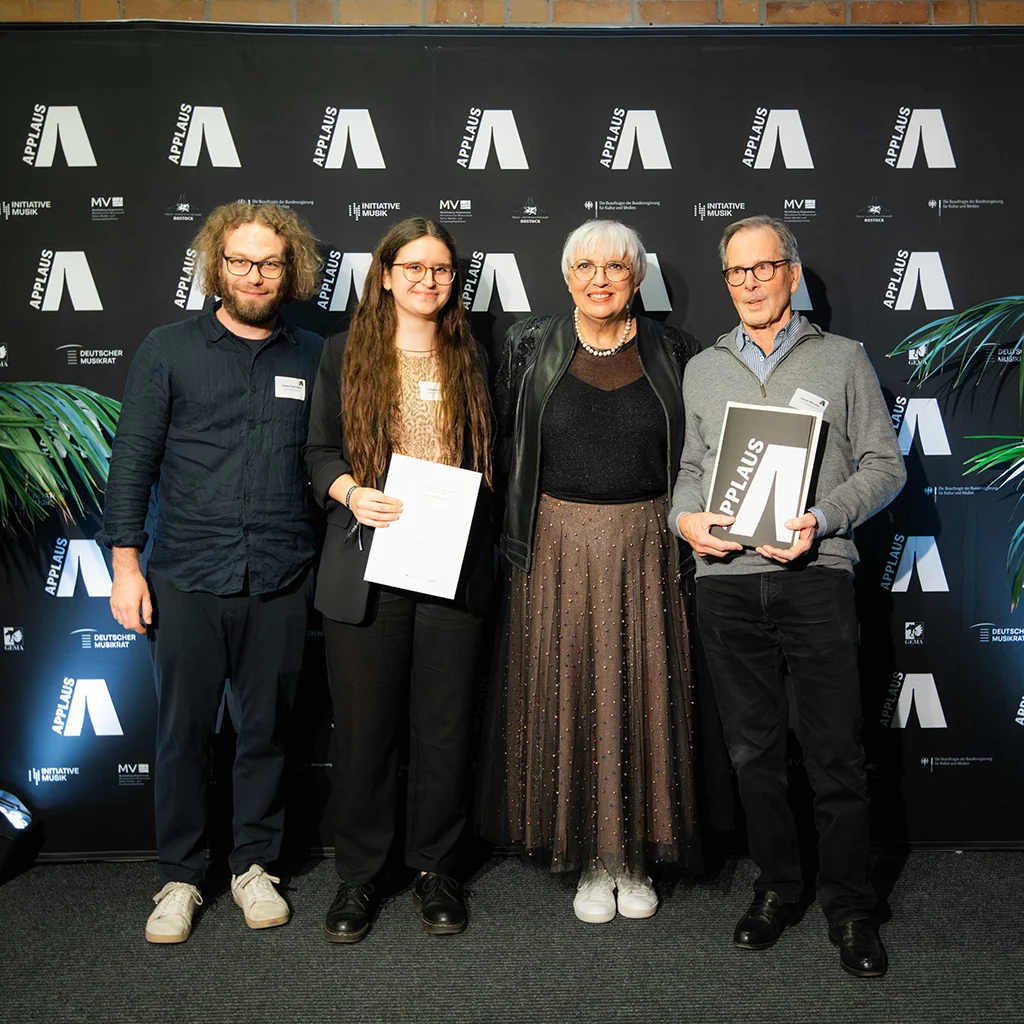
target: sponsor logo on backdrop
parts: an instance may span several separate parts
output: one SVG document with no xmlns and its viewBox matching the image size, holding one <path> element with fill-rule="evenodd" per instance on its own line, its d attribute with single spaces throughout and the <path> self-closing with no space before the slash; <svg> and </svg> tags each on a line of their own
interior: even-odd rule
<svg viewBox="0 0 1024 1024">
<path fill-rule="evenodd" d="M 93 167 L 98 165 L 78 106 L 50 106 L 35 103 L 22 156 L 23 162 L 34 167 L 53 167 L 58 140 L 68 167 Z"/>
<path fill-rule="evenodd" d="M 945 275 L 940 253 L 936 251 L 909 251 L 901 249 L 897 252 L 883 302 L 886 307 L 896 310 L 908 310 L 912 307 L 919 289 L 927 310 L 952 310 L 954 306 Z"/>
<path fill-rule="evenodd" d="M 315 206 L 315 200 L 309 199 L 277 198 L 239 197 L 236 201 L 240 203 L 256 206 L 267 204 L 273 204 L 288 207 Z"/>
<path fill-rule="evenodd" d="M 0 368 L 8 368 L 8 346 L 5 344 L 0 344 Z"/>
<path fill-rule="evenodd" d="M 174 295 L 174 304 L 182 309 L 191 310 L 201 310 L 204 304 L 205 294 L 200 287 L 199 261 L 197 251 L 191 247 L 186 249 L 177 286 Z"/>
<path fill-rule="evenodd" d="M 96 540 L 57 538 L 44 587 L 46 593 L 57 598 L 73 597 L 80 576 L 89 597 L 109 598 L 112 590 L 112 579 L 100 547 Z"/>
<path fill-rule="evenodd" d="M 992 622 L 972 624 L 969 628 L 978 630 L 977 640 L 981 643 L 1024 643 L 1024 628 L 1018 627 L 1002 627 Z"/>
<path fill-rule="evenodd" d="M 462 297 L 465 308 L 471 312 L 486 312 L 490 307 L 492 298 L 496 290 L 503 312 L 530 312 L 530 306 L 514 253 L 489 253 L 473 251 L 463 286 Z"/>
<path fill-rule="evenodd" d="M 3 626 L 3 647 L 4 651 L 13 652 L 24 652 L 24 631 L 22 626 Z"/>
<path fill-rule="evenodd" d="M 616 200 L 604 199 L 589 199 L 583 202 L 584 208 L 595 217 L 606 216 L 612 214 L 618 214 L 626 212 L 635 212 L 651 208 L 661 208 L 661 200 L 620 199 Z"/>
<path fill-rule="evenodd" d="M 119 196 L 101 197 L 91 197 L 90 209 L 92 222 L 107 222 L 118 221 L 124 214 L 125 210 L 123 197 Z"/>
<path fill-rule="evenodd" d="M 372 258 L 372 253 L 342 253 L 336 250 L 331 250 L 326 257 L 321 287 L 317 302 L 320 308 L 331 311 L 344 311 L 348 308 L 350 296 L 355 303 L 361 298 Z"/>
<path fill-rule="evenodd" d="M 891 422 L 898 435 L 898 440 L 902 454 L 906 455 L 910 452 L 915 436 L 920 437 L 922 453 L 929 456 L 950 455 L 951 451 L 940 408 L 936 398 L 907 398 L 903 396 L 896 396 L 891 414 Z"/>
<path fill-rule="evenodd" d="M 89 627 L 72 630 L 70 636 L 75 637 L 83 650 L 126 650 L 134 644 L 139 638 L 140 634 L 130 631 L 111 633 L 104 633 Z"/>
<path fill-rule="evenodd" d="M 924 645 L 924 622 L 905 622 L 904 639 L 906 645 Z"/>
<path fill-rule="evenodd" d="M 499 167 L 504 170 L 526 170 L 529 166 L 512 109 L 494 110 L 471 107 L 469 112 L 455 162 L 465 169 L 480 170 L 485 169 L 493 146 Z"/>
<path fill-rule="evenodd" d="M 379 219 L 388 217 L 390 214 L 400 212 L 401 204 L 397 202 L 380 202 L 363 201 L 348 204 L 348 215 L 357 221 L 363 218 L 374 218 Z"/>
<path fill-rule="evenodd" d="M 880 584 L 883 589 L 896 593 L 907 592 L 916 566 L 921 592 L 948 592 L 949 588 L 935 536 L 915 536 L 895 534 L 891 542 Z"/>
<path fill-rule="evenodd" d="M 628 110 L 616 107 L 613 111 L 599 160 L 603 166 L 612 170 L 625 170 L 629 168 L 635 148 L 639 150 L 642 167 L 646 170 L 668 169 L 672 167 L 656 110 Z"/>
<path fill-rule="evenodd" d="M 77 765 L 73 767 L 41 767 L 28 769 L 28 783 L 37 786 L 43 784 L 67 782 L 70 778 L 80 776 L 80 769 Z"/>
<path fill-rule="evenodd" d="M 933 198 L 927 202 L 929 209 L 937 213 L 939 217 L 954 212 L 966 212 L 1005 206 L 1005 201 L 1001 199 L 957 198 L 947 198 L 943 199 Z"/>
<path fill-rule="evenodd" d="M 115 365 L 118 359 L 123 356 L 123 349 L 90 349 L 78 344 L 57 345 L 57 351 L 65 351 L 68 366 Z"/>
<path fill-rule="evenodd" d="M 326 106 L 314 148 L 313 163 L 324 169 L 342 168 L 347 151 L 351 149 L 354 165 L 360 169 L 385 169 L 386 166 L 370 114 L 368 109 L 346 109 Z"/>
<path fill-rule="evenodd" d="M 694 203 L 694 217 L 702 220 L 720 218 L 736 219 L 746 211 L 746 202 L 738 202 L 706 201 Z"/>
<path fill-rule="evenodd" d="M 204 144 L 212 167 L 242 167 L 224 109 L 220 106 L 205 106 L 182 103 L 179 108 L 168 156 L 169 160 L 179 166 L 198 166 L 201 150 Z"/>
<path fill-rule="evenodd" d="M 103 308 L 91 271 L 85 251 L 58 251 L 42 249 L 30 296 L 29 305 L 39 311 L 55 311 L 59 309 L 66 289 L 75 311 L 97 311 Z"/>
<path fill-rule="evenodd" d="M 783 220 L 788 223 L 809 223 L 817 214 L 817 200 L 813 198 L 794 199 L 784 199 L 783 206 Z"/>
<path fill-rule="evenodd" d="M 672 306 L 664 279 L 657 252 L 647 252 L 647 270 L 639 292 L 645 311 L 649 313 L 656 312 L 667 312 L 672 310 Z"/>
<path fill-rule="evenodd" d="M 135 787 L 144 785 L 151 780 L 150 767 L 149 763 L 142 762 L 134 764 L 124 763 L 118 763 L 117 768 L 119 786 Z"/>
<path fill-rule="evenodd" d="M 997 347 L 994 358 L 996 362 L 1006 364 L 1016 364 L 1020 362 L 1021 348 L 1021 343 L 1013 345 Z"/>
<path fill-rule="evenodd" d="M 921 764 L 932 772 L 937 768 L 958 768 L 971 767 L 977 765 L 992 765 L 995 759 L 991 756 L 977 756 L 961 755 L 959 756 L 934 756 L 921 758 Z"/>
<path fill-rule="evenodd" d="M 886 693 L 879 720 L 883 727 L 901 729 L 906 728 L 910 717 L 911 710 L 915 709 L 919 726 L 925 729 L 943 729 L 948 727 L 934 677 L 931 673 L 911 673 L 895 672 Z"/>
<path fill-rule="evenodd" d="M 924 359 L 927 354 L 927 345 L 923 344 L 908 350 L 908 364 L 911 366 L 916 366 Z"/>
<path fill-rule="evenodd" d="M 813 169 L 814 165 L 798 109 L 772 109 L 757 107 L 743 153 L 742 162 L 752 169 L 769 169 L 772 165 L 777 149 L 781 149 L 784 164 L 787 169 Z"/>
<path fill-rule="evenodd" d="M 185 194 L 181 193 L 175 202 L 166 210 L 165 215 L 179 222 L 194 222 L 202 219 L 202 213 L 191 204 L 186 198 Z"/>
<path fill-rule="evenodd" d="M 888 165 L 897 169 L 910 169 L 914 166 L 919 149 L 923 149 L 926 163 L 929 168 L 955 168 L 956 165 L 941 109 L 915 109 L 903 106 L 899 109 L 884 160 Z"/>
<path fill-rule="evenodd" d="M 511 218 L 521 224 L 541 224 L 549 218 L 547 212 L 539 207 L 530 196 L 522 206 L 514 211 Z"/>
<path fill-rule="evenodd" d="M 468 199 L 441 199 L 439 203 L 439 214 L 438 218 L 441 223 L 466 223 L 472 216 L 472 201 Z"/>
<path fill-rule="evenodd" d="M 976 493 L 984 491 L 997 491 L 1001 488 L 995 486 L 957 485 L 952 486 L 946 485 L 930 485 L 923 488 L 924 494 L 931 497 L 936 501 L 938 497 L 973 497 Z"/>
<path fill-rule="evenodd" d="M 1024 696 L 1022 696 L 1019 706 L 1017 710 L 1015 720 L 1018 725 L 1024 726 Z"/>
<path fill-rule="evenodd" d="M 863 223 L 884 223 L 892 217 L 891 211 L 880 203 L 876 197 L 872 197 L 871 202 L 859 209 L 856 215 Z"/>
<path fill-rule="evenodd" d="M 15 217 L 37 216 L 41 210 L 48 210 L 52 208 L 51 200 L 5 200 L 0 203 L 0 209 L 5 220 Z"/>
<path fill-rule="evenodd" d="M 87 717 L 96 736 L 124 735 L 120 722 L 106 683 L 105 679 L 79 679 L 64 677 L 51 727 L 52 731 L 65 737 L 80 737 Z"/>
</svg>

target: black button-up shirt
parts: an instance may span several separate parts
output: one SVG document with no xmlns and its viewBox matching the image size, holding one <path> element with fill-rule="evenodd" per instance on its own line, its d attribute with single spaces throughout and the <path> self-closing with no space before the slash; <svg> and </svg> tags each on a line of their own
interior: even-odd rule
<svg viewBox="0 0 1024 1024">
<path fill-rule="evenodd" d="M 152 484 L 158 483 L 154 543 L 147 570 L 176 589 L 224 594 L 240 592 L 248 572 L 248 589 L 253 595 L 275 591 L 293 581 L 315 557 L 311 494 L 302 458 L 312 389 L 323 345 L 320 336 L 284 324 L 266 340 L 256 346 L 232 335 L 210 311 L 200 316 L 156 329 L 146 338 L 132 362 L 113 448 L 100 541 L 110 546 L 143 548 L 148 540 L 145 527 Z"/>
</svg>

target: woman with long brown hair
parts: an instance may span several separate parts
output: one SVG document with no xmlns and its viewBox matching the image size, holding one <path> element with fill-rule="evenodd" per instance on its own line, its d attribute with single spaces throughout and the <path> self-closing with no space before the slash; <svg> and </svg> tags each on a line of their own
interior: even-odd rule
<svg viewBox="0 0 1024 1024">
<path fill-rule="evenodd" d="M 467 915 L 458 882 L 452 877 L 457 844 L 467 820 L 469 749 L 476 664 L 494 570 L 487 500 L 491 482 L 491 415 L 484 353 L 472 337 L 462 306 L 454 241 L 442 226 L 422 218 L 410 218 L 394 226 L 378 244 L 350 330 L 327 341 L 314 390 L 305 456 L 316 499 L 327 509 L 327 528 L 314 603 L 323 615 L 328 674 L 334 709 L 334 807 L 336 862 L 341 883 L 324 923 L 328 941 L 355 943 L 367 934 L 373 915 L 374 887 L 393 840 L 400 729 L 408 707 L 410 746 L 405 862 L 419 873 L 412 899 L 427 932 L 444 935 L 464 930 Z M 451 601 L 364 582 L 363 575 L 374 533 L 400 518 L 403 503 L 381 490 L 392 452 L 482 472 L 484 480 L 456 595 Z"/>
</svg>

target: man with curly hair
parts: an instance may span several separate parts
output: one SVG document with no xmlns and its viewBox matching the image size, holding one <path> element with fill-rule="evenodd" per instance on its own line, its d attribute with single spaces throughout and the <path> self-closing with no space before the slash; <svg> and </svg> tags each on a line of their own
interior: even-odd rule
<svg viewBox="0 0 1024 1024">
<path fill-rule="evenodd" d="M 147 635 L 154 666 L 158 707 L 154 789 L 156 831 L 161 888 L 144 932 L 151 943 L 177 943 L 188 939 L 206 871 L 206 786 L 208 753 L 228 677 L 237 740 L 233 774 L 232 894 L 252 929 L 286 924 L 291 911 L 266 870 L 279 856 L 283 823 L 284 727 L 296 693 L 302 662 L 315 547 L 311 500 L 301 453 L 307 430 L 310 390 L 319 363 L 322 339 L 283 322 L 278 312 L 283 301 L 307 299 L 315 290 L 320 266 L 311 232 L 290 210 L 271 204 L 232 203 L 211 212 L 195 240 L 203 290 L 221 300 L 197 317 L 155 329 L 144 341 L 131 364 L 112 454 L 101 538 L 113 551 L 112 614 L 122 626 Z M 139 558 L 148 541 L 147 514 L 153 484 L 158 496 L 152 549 L 144 575 Z"/>
</svg>

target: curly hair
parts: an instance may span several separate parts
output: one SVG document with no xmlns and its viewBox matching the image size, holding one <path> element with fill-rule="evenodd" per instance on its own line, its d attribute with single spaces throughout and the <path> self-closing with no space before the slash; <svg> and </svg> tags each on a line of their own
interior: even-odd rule
<svg viewBox="0 0 1024 1024">
<path fill-rule="evenodd" d="M 271 229 L 285 240 L 287 263 L 282 301 L 302 301 L 312 296 L 317 290 L 323 262 L 317 252 L 315 236 L 306 224 L 289 208 L 275 204 L 254 205 L 242 201 L 223 205 L 213 210 L 204 222 L 192 243 L 200 270 L 200 286 L 207 295 L 220 293 L 221 266 L 227 234 L 246 224 L 255 223 Z"/>
<path fill-rule="evenodd" d="M 449 250 L 452 266 L 459 268 L 454 240 L 443 226 L 421 217 L 405 219 L 385 233 L 373 255 L 361 300 L 354 314 L 348 336 L 339 386 L 346 444 L 354 478 L 371 486 L 384 471 L 400 417 L 400 376 L 395 339 L 398 322 L 392 293 L 383 286 L 384 269 L 390 270 L 401 247 L 424 236 L 437 237 Z M 464 438 L 468 429 L 475 470 L 482 473 L 488 486 L 492 485 L 491 410 L 487 383 L 479 368 L 477 346 L 464 312 L 457 271 L 449 297 L 436 320 L 437 351 L 443 394 L 437 410 L 438 424 L 446 461 L 457 466 L 462 463 Z"/>
</svg>

